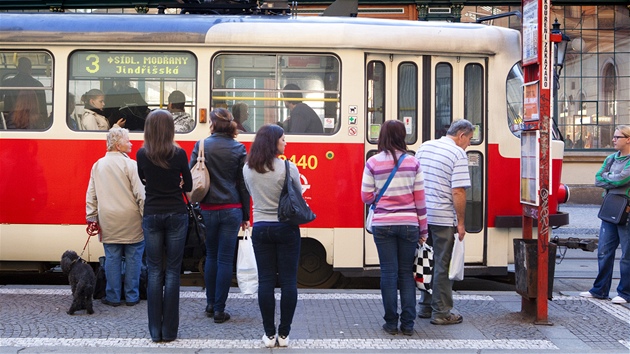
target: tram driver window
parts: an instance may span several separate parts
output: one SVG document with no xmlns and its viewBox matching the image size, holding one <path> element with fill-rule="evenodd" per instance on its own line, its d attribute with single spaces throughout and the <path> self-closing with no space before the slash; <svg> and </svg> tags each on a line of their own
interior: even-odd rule
<svg viewBox="0 0 630 354">
<path fill-rule="evenodd" d="M 43 52 L 26 52 L 0 51 L 0 130 L 46 130 L 52 125 L 52 59 L 49 53 Z"/>
<path fill-rule="evenodd" d="M 339 110 L 340 84 L 339 80 L 340 64 L 337 57 L 330 55 L 320 55 L 257 53 L 221 53 L 214 57 L 212 64 L 212 108 L 223 107 L 231 111 L 239 121 L 241 133 L 254 133 L 262 126 L 269 123 L 282 125 L 286 134 L 333 134 L 340 129 Z"/>
<path fill-rule="evenodd" d="M 106 130 L 123 119 L 124 127 L 132 131 L 142 131 L 146 117 L 152 109 L 168 109 L 175 116 L 176 133 L 187 133 L 195 127 L 197 66 L 197 59 L 189 52 L 129 52 L 107 51 L 77 51 L 70 56 L 69 90 L 75 97 L 75 106 L 76 126 L 68 125 L 71 129 L 84 130 Z M 67 104 L 69 112 L 71 103 Z"/>
</svg>

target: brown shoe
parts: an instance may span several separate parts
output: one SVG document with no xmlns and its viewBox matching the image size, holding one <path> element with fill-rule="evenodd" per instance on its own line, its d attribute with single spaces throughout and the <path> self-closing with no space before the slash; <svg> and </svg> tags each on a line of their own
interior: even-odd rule
<svg viewBox="0 0 630 354">
<path fill-rule="evenodd" d="M 463 319 L 464 318 L 460 315 L 450 313 L 447 317 L 441 318 L 435 318 L 430 321 L 431 324 L 438 325 L 446 325 L 457 324 L 462 323 Z"/>
</svg>

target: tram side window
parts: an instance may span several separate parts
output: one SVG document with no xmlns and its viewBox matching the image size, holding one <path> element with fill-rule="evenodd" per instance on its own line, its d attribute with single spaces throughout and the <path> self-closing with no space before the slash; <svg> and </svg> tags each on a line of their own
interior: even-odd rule
<svg viewBox="0 0 630 354">
<path fill-rule="evenodd" d="M 453 67 L 448 63 L 437 63 L 435 70 L 435 139 L 438 139 L 446 135 L 447 132 L 453 119 Z"/>
<path fill-rule="evenodd" d="M 418 93 L 418 70 L 415 63 L 401 63 L 398 69 L 398 119 L 404 123 L 406 130 L 406 144 L 414 144 L 417 140 L 417 130 L 418 121 L 417 117 L 418 107 L 417 101 Z"/>
<path fill-rule="evenodd" d="M 483 139 L 481 134 L 483 134 L 484 111 L 484 76 L 483 67 L 479 64 L 473 63 L 475 64 L 467 64 L 465 68 L 464 75 L 464 118 L 471 122 L 475 128 L 475 133 L 471 142 L 472 145 L 480 144 Z"/>
<path fill-rule="evenodd" d="M 483 163 L 483 157 L 481 153 L 477 151 L 468 151 L 467 154 L 469 171 L 471 182 L 471 187 L 466 189 L 466 200 L 465 227 L 467 232 L 475 233 L 483 230 L 483 197 L 484 193 L 483 172 L 484 168 Z"/>
<path fill-rule="evenodd" d="M 32 52 L 0 51 L 0 130 L 46 130 L 52 125 L 52 58 L 50 54 L 45 52 Z"/>
<path fill-rule="evenodd" d="M 71 116 L 68 120 L 68 125 L 71 129 L 92 131 L 97 130 L 107 130 L 116 123 L 132 131 L 142 131 L 147 114 L 154 109 L 168 109 L 174 116 L 176 133 L 185 133 L 191 131 L 195 126 L 197 66 L 197 59 L 189 52 L 130 52 L 108 51 L 76 51 L 70 57 L 68 112 Z M 77 107 L 72 115 L 72 99 Z"/>
<path fill-rule="evenodd" d="M 232 112 L 242 133 L 255 133 L 263 124 L 273 123 L 282 125 L 286 134 L 332 134 L 339 130 L 341 122 L 339 118 L 340 76 L 340 63 L 337 57 L 330 55 L 277 54 L 269 53 L 220 53 L 212 60 L 212 106 L 227 108 Z"/>
<path fill-rule="evenodd" d="M 380 132 L 380 125 L 384 122 L 385 118 L 384 114 L 385 110 L 385 99 L 386 95 L 385 88 L 385 64 L 379 61 L 372 61 L 368 63 L 366 76 L 367 82 L 366 88 L 367 114 L 367 122 L 369 127 L 368 132 L 368 140 L 372 143 L 376 143 Z"/>
</svg>

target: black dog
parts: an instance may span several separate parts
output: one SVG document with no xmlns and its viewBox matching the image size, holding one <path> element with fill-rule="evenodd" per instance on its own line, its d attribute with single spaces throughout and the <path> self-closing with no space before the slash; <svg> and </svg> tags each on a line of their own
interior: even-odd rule
<svg viewBox="0 0 630 354">
<path fill-rule="evenodd" d="M 68 276 L 69 283 L 71 286 L 73 297 L 73 301 L 71 306 L 67 313 L 72 316 L 75 311 L 85 309 L 88 314 L 94 314 L 93 307 L 92 298 L 94 291 L 96 281 L 96 277 L 92 268 L 73 251 L 69 250 L 62 255 L 61 262 L 61 268 L 64 274 Z"/>
</svg>

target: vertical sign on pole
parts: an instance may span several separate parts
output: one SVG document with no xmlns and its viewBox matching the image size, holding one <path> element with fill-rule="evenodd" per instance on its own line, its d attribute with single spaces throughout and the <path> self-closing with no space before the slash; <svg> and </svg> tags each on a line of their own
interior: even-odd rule
<svg viewBox="0 0 630 354">
<path fill-rule="evenodd" d="M 523 0 L 523 61 L 525 82 L 524 91 L 525 110 L 524 115 L 524 131 L 520 138 L 528 140 L 521 143 L 521 166 L 538 165 L 538 173 L 532 173 L 531 168 L 521 168 L 521 200 L 523 211 L 523 239 L 532 238 L 532 219 L 536 217 L 538 226 L 537 258 L 537 296 L 535 300 L 536 324 L 549 324 L 547 307 L 549 250 L 548 246 L 549 232 L 549 212 L 548 208 L 550 165 L 550 101 L 551 73 L 552 67 L 550 45 L 550 0 Z M 522 304 L 523 311 L 534 309 L 530 299 L 524 298 Z M 531 191 L 535 185 L 537 191 Z M 531 162 L 537 158 L 536 164 Z M 532 179 L 535 175 L 538 180 Z"/>
</svg>

